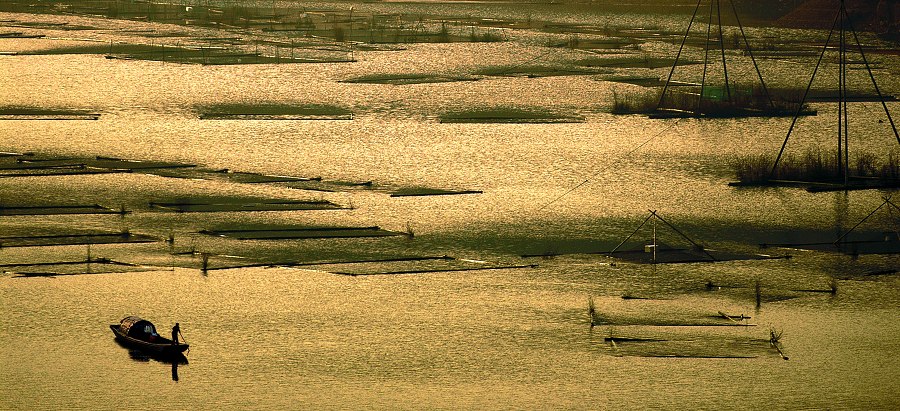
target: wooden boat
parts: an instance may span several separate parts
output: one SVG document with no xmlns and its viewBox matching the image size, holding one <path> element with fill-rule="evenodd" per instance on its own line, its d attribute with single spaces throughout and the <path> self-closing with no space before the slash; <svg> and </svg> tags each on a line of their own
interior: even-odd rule
<svg viewBox="0 0 900 411">
<path fill-rule="evenodd" d="M 157 334 L 154 324 L 137 316 L 129 316 L 121 320 L 120 324 L 111 324 L 110 328 L 113 332 L 117 340 L 130 347 L 141 349 L 151 353 L 166 354 L 175 354 L 184 352 L 189 348 L 189 344 L 180 344 Z"/>
</svg>

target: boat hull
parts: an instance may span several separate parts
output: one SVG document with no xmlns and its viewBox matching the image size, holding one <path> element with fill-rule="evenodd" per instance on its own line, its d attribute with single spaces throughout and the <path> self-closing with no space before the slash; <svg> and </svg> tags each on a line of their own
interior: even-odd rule
<svg viewBox="0 0 900 411">
<path fill-rule="evenodd" d="M 118 324 L 113 324 L 109 326 L 113 332 L 117 340 L 130 347 L 140 349 L 148 352 L 162 354 L 172 354 L 181 353 L 185 351 L 189 348 L 189 344 L 175 344 L 171 341 L 162 337 L 158 337 L 159 343 L 146 341 L 134 338 L 127 335 L 122 332 Z"/>
</svg>

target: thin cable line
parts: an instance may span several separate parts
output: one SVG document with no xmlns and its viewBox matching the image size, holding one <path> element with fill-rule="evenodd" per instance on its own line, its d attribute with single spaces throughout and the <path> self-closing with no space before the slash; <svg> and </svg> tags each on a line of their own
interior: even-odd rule
<svg viewBox="0 0 900 411">
<path fill-rule="evenodd" d="M 586 179 L 552 200 L 538 208 L 534 211 L 540 211 L 551 205 L 571 193 L 575 191 L 589 182 L 599 174 L 618 164 L 621 160 L 633 154 L 652 141 L 667 132 L 679 123 L 681 119 L 675 119 L 677 120 L 667 127 L 649 138 L 631 150 L 592 174 Z"/>
</svg>

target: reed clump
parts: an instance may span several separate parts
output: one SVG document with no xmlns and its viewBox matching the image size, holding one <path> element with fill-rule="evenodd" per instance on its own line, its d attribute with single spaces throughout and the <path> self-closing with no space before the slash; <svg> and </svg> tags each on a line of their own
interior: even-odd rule
<svg viewBox="0 0 900 411">
<path fill-rule="evenodd" d="M 611 113 L 616 114 L 644 114 L 652 112 L 656 109 L 657 104 L 661 90 L 657 90 L 655 93 L 621 92 L 616 88 L 612 89 L 613 104 L 611 109 Z"/>
<path fill-rule="evenodd" d="M 776 156 L 769 154 L 755 154 L 738 156 L 730 160 L 729 165 L 740 183 L 763 183 L 774 180 L 832 183 L 841 181 L 843 177 L 843 161 L 839 159 L 836 151 L 830 152 L 817 149 L 810 149 L 800 155 L 792 154 L 784 155 L 774 168 Z M 866 152 L 856 154 L 850 159 L 849 178 L 855 179 L 874 180 L 882 183 L 897 184 L 900 180 L 900 156 L 893 151 L 882 157 L 875 154 Z"/>
<path fill-rule="evenodd" d="M 777 330 L 772 326 L 769 331 L 770 338 L 769 341 L 772 347 L 776 350 L 783 360 L 789 360 L 789 358 L 784 352 L 781 345 L 781 339 L 783 335 L 783 330 Z"/>
<path fill-rule="evenodd" d="M 502 35 L 490 31 L 480 32 L 476 32 L 473 28 L 469 35 L 469 42 L 501 42 L 506 40 Z M 440 36 L 441 32 L 439 34 L 439 38 L 444 38 Z"/>
<path fill-rule="evenodd" d="M 589 315 L 590 325 L 593 329 L 593 327 L 601 324 L 599 316 L 597 313 L 595 304 L 592 296 L 589 296 L 588 301 L 588 313 Z"/>
<path fill-rule="evenodd" d="M 780 343 L 780 341 L 783 335 L 783 330 L 778 330 L 773 327 L 769 329 L 770 338 L 769 342 L 774 346 Z"/>
</svg>

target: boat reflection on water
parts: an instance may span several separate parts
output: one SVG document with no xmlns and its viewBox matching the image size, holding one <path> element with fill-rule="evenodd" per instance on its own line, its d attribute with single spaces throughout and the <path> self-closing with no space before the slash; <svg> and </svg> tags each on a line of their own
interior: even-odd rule
<svg viewBox="0 0 900 411">
<path fill-rule="evenodd" d="M 171 376 L 173 381 L 179 381 L 178 370 L 178 365 L 186 365 L 189 363 L 187 357 L 182 353 L 156 353 L 130 347 L 119 340 L 115 340 L 116 344 L 123 348 L 127 349 L 130 358 L 135 361 L 142 362 L 150 362 L 151 360 L 167 364 L 171 364 Z"/>
</svg>

